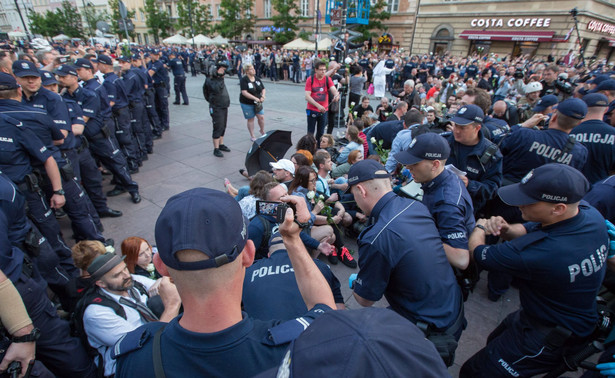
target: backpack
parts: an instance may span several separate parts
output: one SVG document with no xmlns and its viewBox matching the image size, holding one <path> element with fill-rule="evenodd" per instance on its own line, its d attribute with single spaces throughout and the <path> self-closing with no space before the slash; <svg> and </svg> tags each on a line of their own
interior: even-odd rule
<svg viewBox="0 0 615 378">
<path fill-rule="evenodd" d="M 85 290 L 82 297 L 78 300 L 73 313 L 71 314 L 70 321 L 71 336 L 79 338 L 83 346 L 92 360 L 99 356 L 99 363 L 97 369 L 97 377 L 104 377 L 104 359 L 97 349 L 90 345 L 84 328 L 83 321 L 84 312 L 89 305 L 94 304 L 111 308 L 120 317 L 127 319 L 126 313 L 121 305 L 103 293 L 94 285 Z M 148 294 L 145 286 L 134 279 L 134 286 L 140 294 Z"/>
</svg>

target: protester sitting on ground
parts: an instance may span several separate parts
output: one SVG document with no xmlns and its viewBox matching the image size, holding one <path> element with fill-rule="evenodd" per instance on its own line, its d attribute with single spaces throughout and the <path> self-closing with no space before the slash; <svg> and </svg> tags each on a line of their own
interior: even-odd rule
<svg viewBox="0 0 615 378">
<path fill-rule="evenodd" d="M 339 154 L 339 152 L 335 147 L 335 141 L 332 134 L 325 134 L 321 137 L 320 144 L 320 149 L 324 149 L 325 150 L 330 154 L 333 161 L 337 161 L 337 158 Z"/>
<path fill-rule="evenodd" d="M 309 151 L 312 155 L 316 152 L 318 144 L 317 140 L 315 139 L 314 135 L 310 134 L 306 134 L 298 140 L 296 146 L 296 150 L 305 150 Z"/>
<path fill-rule="evenodd" d="M 335 167 L 331 170 L 330 174 L 333 179 L 343 178 L 347 178 L 347 174 L 351 166 L 357 162 L 363 160 L 363 156 L 359 150 L 354 150 L 349 153 L 348 158 L 346 163 L 340 164 Z"/>
<path fill-rule="evenodd" d="M 139 237 L 133 236 L 125 239 L 124 240 L 121 245 L 121 252 L 123 256 L 126 256 L 125 261 L 126 264 L 130 273 L 140 275 L 155 280 L 162 277 L 159 272 L 157 272 L 153 264 L 153 252 L 152 247 L 148 241 Z"/>
<path fill-rule="evenodd" d="M 342 164 L 347 162 L 348 155 L 351 151 L 355 150 L 359 150 L 362 154 L 364 153 L 363 140 L 359 136 L 359 129 L 355 126 L 349 126 L 346 131 L 346 138 L 350 141 L 347 145 L 341 148 L 337 161 L 338 164 Z"/>
<path fill-rule="evenodd" d="M 307 164 L 300 164 L 310 166 L 313 164 L 313 153 L 310 152 L 310 151 L 303 149 L 298 149 L 296 153 L 292 155 L 291 160 L 292 162 L 292 157 L 297 157 L 297 155 L 303 155 L 306 159 Z"/>
</svg>

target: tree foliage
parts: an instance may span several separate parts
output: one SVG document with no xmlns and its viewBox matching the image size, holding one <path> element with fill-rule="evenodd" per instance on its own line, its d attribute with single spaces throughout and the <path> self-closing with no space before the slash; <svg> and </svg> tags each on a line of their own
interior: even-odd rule
<svg viewBox="0 0 615 378">
<path fill-rule="evenodd" d="M 69 1 L 64 0 L 61 6 L 53 11 L 47 10 L 46 14 L 37 13 L 29 9 L 30 26 L 31 30 L 34 34 L 40 34 L 47 37 L 52 37 L 59 34 L 64 34 L 72 38 L 84 38 L 81 16 L 76 8 Z"/>
<path fill-rule="evenodd" d="M 372 37 L 378 37 L 382 31 L 386 31 L 388 29 L 383 22 L 389 19 L 391 15 L 387 10 L 387 0 L 377 0 L 376 4 L 372 5 L 370 8 L 369 24 L 365 25 L 358 25 L 354 30 L 363 34 L 361 41 L 368 40 Z"/>
<path fill-rule="evenodd" d="M 296 36 L 296 32 L 298 29 L 298 24 L 301 18 L 299 15 L 300 13 L 298 2 L 290 0 L 272 0 L 272 7 L 276 12 L 271 18 L 273 22 L 273 26 L 278 29 L 274 37 L 274 39 L 277 43 L 284 44 L 293 40 Z"/>
<path fill-rule="evenodd" d="M 170 31 L 173 26 L 168 13 L 159 9 L 157 0 L 145 0 L 145 6 L 144 11 L 146 15 L 146 24 L 154 38 L 156 44 L 158 44 L 160 39 L 168 37 Z"/>
<path fill-rule="evenodd" d="M 111 9 L 111 33 L 118 35 L 120 39 L 125 38 L 125 33 L 119 10 L 119 0 L 109 0 L 109 6 Z M 132 9 L 133 10 L 127 9 L 127 19 L 133 20 L 136 14 L 136 10 Z M 134 30 L 128 32 L 129 36 L 133 39 L 136 35 Z"/>
<path fill-rule="evenodd" d="M 224 38 L 238 38 L 244 33 L 252 33 L 256 19 L 252 12 L 254 4 L 252 0 L 221 0 L 220 5 L 220 15 L 222 19 L 216 27 L 216 29 Z"/>
<path fill-rule="evenodd" d="M 95 32 L 97 28 L 96 26 L 97 22 L 102 21 L 109 22 L 110 16 L 105 9 L 105 11 L 98 11 L 95 7 L 91 6 L 87 6 L 84 8 L 82 8 L 82 16 L 87 26 L 85 33 L 89 36 Z"/>
<path fill-rule="evenodd" d="M 196 0 L 179 0 L 177 4 L 178 20 L 175 28 L 186 37 L 190 37 L 191 28 L 190 25 L 190 17 L 192 17 L 192 27 L 195 35 L 201 34 L 206 35 L 211 35 L 213 32 L 213 18 L 210 4 L 202 4 Z"/>
</svg>

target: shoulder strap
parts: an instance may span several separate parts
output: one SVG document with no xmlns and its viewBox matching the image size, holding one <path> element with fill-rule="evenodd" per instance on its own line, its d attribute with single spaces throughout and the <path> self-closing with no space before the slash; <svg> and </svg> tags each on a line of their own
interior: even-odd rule
<svg viewBox="0 0 615 378">
<path fill-rule="evenodd" d="M 147 290 L 144 285 L 140 282 L 135 280 L 133 280 L 133 286 L 138 290 L 141 295 L 145 295 L 149 297 Z"/>
<path fill-rule="evenodd" d="M 165 330 L 166 325 L 159 328 L 154 337 L 152 353 L 153 360 L 154 366 L 155 378 L 166 378 L 162 362 L 161 343 L 161 333 Z"/>
</svg>

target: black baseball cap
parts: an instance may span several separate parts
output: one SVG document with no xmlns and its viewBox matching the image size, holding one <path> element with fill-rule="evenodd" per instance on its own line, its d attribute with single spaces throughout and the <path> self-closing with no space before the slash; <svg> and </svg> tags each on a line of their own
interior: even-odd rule
<svg viewBox="0 0 615 378">
<path fill-rule="evenodd" d="M 55 84 L 58 84 L 58 82 L 55 76 L 55 75 L 48 71 L 42 70 L 40 70 L 41 74 L 42 84 L 44 86 Z"/>
<path fill-rule="evenodd" d="M 78 76 L 75 66 L 65 64 L 60 66 L 53 72 L 57 75 L 61 76 L 65 76 L 69 75 Z"/>
<path fill-rule="evenodd" d="M 447 160 L 450 154 L 450 147 L 446 139 L 439 135 L 434 133 L 426 133 L 417 136 L 411 143 L 407 149 L 394 155 L 394 157 L 400 164 L 409 165 L 415 164 L 423 160 Z"/>
<path fill-rule="evenodd" d="M 20 86 L 12 75 L 8 74 L 9 73 L 0 72 L 0 90 L 9 90 L 19 88 Z"/>
<path fill-rule="evenodd" d="M 83 58 L 80 58 L 75 61 L 75 66 L 78 68 L 86 68 L 93 69 L 93 66 L 91 61 L 87 59 Z"/>
<path fill-rule="evenodd" d="M 12 69 L 15 76 L 20 77 L 39 77 L 41 76 L 40 72 L 34 63 L 26 60 L 18 60 L 13 62 Z"/>
<path fill-rule="evenodd" d="M 582 173 L 574 168 L 564 164 L 554 163 L 549 163 L 532 170 L 518 183 L 499 188 L 498 193 L 502 201 L 511 206 L 519 206 L 532 204 L 538 202 L 561 203 L 570 204 L 578 202 L 582 199 L 589 189 L 589 183 Z"/>
<path fill-rule="evenodd" d="M 462 126 L 467 125 L 474 123 L 482 124 L 484 117 L 484 113 L 482 109 L 476 105 L 470 104 L 461 107 L 457 112 L 450 120 L 455 123 Z"/>
<path fill-rule="evenodd" d="M 582 100 L 577 98 L 570 98 L 560 102 L 557 108 L 557 111 L 571 118 L 580 120 L 584 119 L 587 113 L 587 107 L 586 103 Z"/>
<path fill-rule="evenodd" d="M 171 197 L 162 210 L 155 225 L 155 236 L 160 257 L 167 266 L 176 270 L 201 270 L 209 268 L 215 268 L 234 261 L 243 250 L 248 238 L 248 221 L 243 215 L 240 207 L 237 201 L 227 194 L 216 190 L 204 188 L 194 188 Z M 192 262 L 182 262 L 177 258 L 176 253 L 182 250 L 197 250 L 210 258 Z"/>
<path fill-rule="evenodd" d="M 374 160 L 370 159 L 365 159 L 367 160 L 362 160 L 352 165 L 348 173 L 348 178 L 347 182 L 348 186 L 347 191 L 349 191 L 352 186 L 362 182 L 372 180 L 372 179 L 389 178 L 390 174 L 386 170 L 380 163 Z"/>
</svg>

